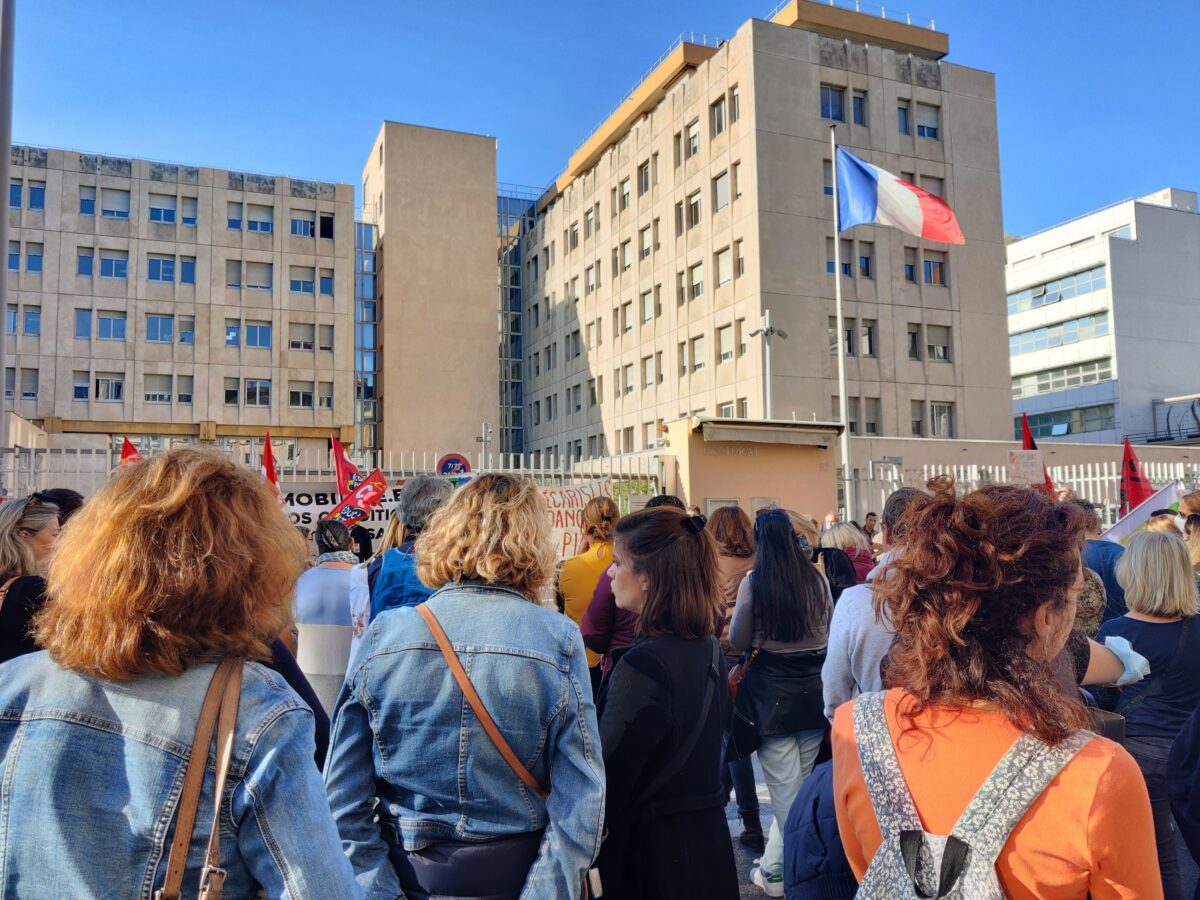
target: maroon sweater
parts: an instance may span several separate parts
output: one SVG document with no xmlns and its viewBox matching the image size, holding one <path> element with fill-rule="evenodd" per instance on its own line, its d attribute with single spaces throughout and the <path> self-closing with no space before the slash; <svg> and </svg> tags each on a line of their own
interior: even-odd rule
<svg viewBox="0 0 1200 900">
<path fill-rule="evenodd" d="M 606 674 L 612 667 L 611 651 L 627 648 L 637 638 L 638 614 L 617 607 L 611 586 L 611 579 L 607 570 L 600 577 L 580 626 L 585 646 L 594 652 L 605 654 L 600 666 Z"/>
</svg>

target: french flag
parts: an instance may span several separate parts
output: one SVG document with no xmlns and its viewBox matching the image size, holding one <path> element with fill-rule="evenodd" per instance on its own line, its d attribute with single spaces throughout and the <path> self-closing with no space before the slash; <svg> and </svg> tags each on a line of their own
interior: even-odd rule
<svg viewBox="0 0 1200 900">
<path fill-rule="evenodd" d="M 872 223 L 891 226 L 917 236 L 950 244 L 964 244 L 965 240 L 953 211 L 941 199 L 854 155 L 839 147 L 837 152 L 837 167 L 839 231 L 861 224 Z"/>
</svg>

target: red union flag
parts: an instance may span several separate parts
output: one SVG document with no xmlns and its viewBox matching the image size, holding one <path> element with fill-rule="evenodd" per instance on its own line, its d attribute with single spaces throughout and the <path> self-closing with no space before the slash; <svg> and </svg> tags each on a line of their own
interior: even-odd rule
<svg viewBox="0 0 1200 900">
<path fill-rule="evenodd" d="M 126 435 L 123 440 L 119 464 L 119 471 L 123 471 L 131 465 L 145 461 L 136 448 Z"/>
<path fill-rule="evenodd" d="M 336 486 L 339 496 L 345 497 L 353 492 L 363 481 L 363 477 L 360 471 L 350 458 L 347 452 L 336 436 L 331 434 L 332 452 Z"/>
<path fill-rule="evenodd" d="M 1120 486 L 1121 507 L 1120 512 L 1124 515 L 1149 499 L 1155 492 L 1144 472 L 1140 461 L 1132 449 L 1129 439 L 1125 437 Z"/>
<path fill-rule="evenodd" d="M 270 486 L 275 495 L 282 503 L 282 496 L 278 482 L 278 477 L 269 432 L 265 436 L 265 441 L 261 461 L 261 473 Z"/>
<path fill-rule="evenodd" d="M 380 470 L 377 469 L 364 479 L 336 506 L 330 511 L 328 518 L 349 526 L 368 517 L 370 513 L 382 500 L 387 489 L 387 483 Z"/>
</svg>

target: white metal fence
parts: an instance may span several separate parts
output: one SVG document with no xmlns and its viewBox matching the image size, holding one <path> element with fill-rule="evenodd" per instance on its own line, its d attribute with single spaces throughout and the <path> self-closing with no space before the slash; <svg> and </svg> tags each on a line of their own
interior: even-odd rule
<svg viewBox="0 0 1200 900">
<path fill-rule="evenodd" d="M 942 475 L 952 476 L 959 491 L 974 490 L 988 485 L 1009 483 L 1009 467 L 1002 465 L 928 465 L 902 469 L 894 465 L 874 463 L 866 473 L 856 469 L 857 519 L 870 511 L 880 512 L 888 496 L 901 486 L 924 487 L 929 480 Z M 1096 503 L 1107 526 L 1116 520 L 1120 502 L 1121 466 L 1118 462 L 1049 466 L 1049 475 L 1057 488 L 1069 488 L 1077 497 Z M 1142 462 L 1143 470 L 1152 484 L 1160 486 L 1173 482 L 1186 491 L 1200 490 L 1200 463 Z"/>
</svg>

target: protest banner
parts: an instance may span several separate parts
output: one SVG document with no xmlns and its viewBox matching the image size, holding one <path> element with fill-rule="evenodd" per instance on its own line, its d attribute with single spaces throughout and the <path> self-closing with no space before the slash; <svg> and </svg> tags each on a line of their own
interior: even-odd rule
<svg viewBox="0 0 1200 900">
<path fill-rule="evenodd" d="M 556 549 L 560 558 L 565 559 L 579 554 L 583 549 L 582 515 L 584 508 L 589 501 L 600 496 L 612 496 L 612 478 L 603 478 L 582 484 L 555 488 L 544 487 L 543 492 L 547 505 Z"/>
<path fill-rule="evenodd" d="M 1009 476 L 1010 483 L 1025 486 L 1044 486 L 1046 478 L 1040 449 L 1031 449 L 1013 450 L 1008 450 Z"/>
</svg>

